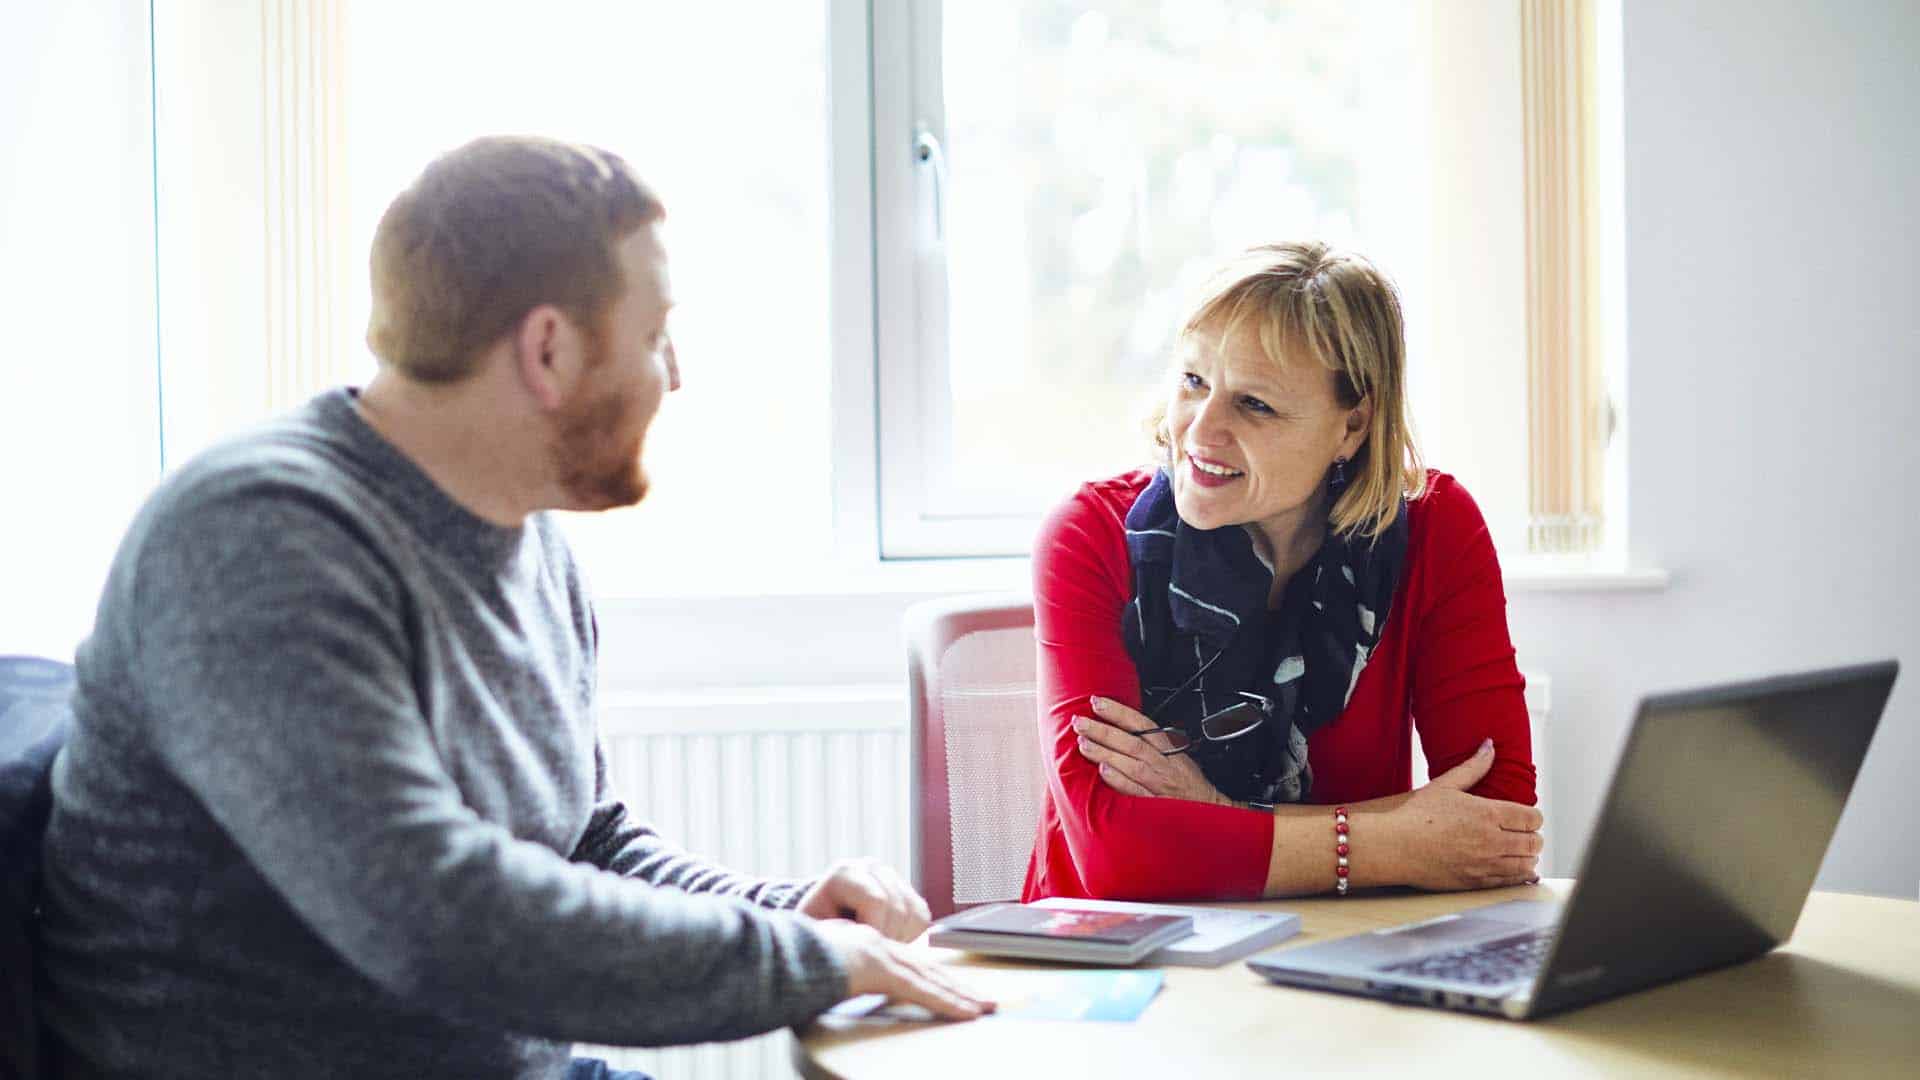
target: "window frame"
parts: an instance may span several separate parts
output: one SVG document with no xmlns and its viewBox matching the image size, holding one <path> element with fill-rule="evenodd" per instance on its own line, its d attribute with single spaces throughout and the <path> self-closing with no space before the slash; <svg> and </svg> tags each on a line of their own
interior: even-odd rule
<svg viewBox="0 0 1920 1080">
<path fill-rule="evenodd" d="M 866 286 L 873 306 L 874 385 L 865 399 L 872 409 L 874 529 L 874 558 L 882 563 L 918 559 L 988 559 L 1026 556 L 1031 535 L 1045 510 L 981 513 L 966 509 L 946 486 L 952 430 L 945 235 L 945 119 L 942 59 L 942 0 L 903 0 L 899 3 L 867 4 L 869 141 L 864 156 L 871 170 L 869 211 L 873 274 Z"/>
<path fill-rule="evenodd" d="M 835 546 L 854 573 L 934 558 L 1003 563 L 1026 557 L 1025 539 L 1039 515 L 1007 519 L 936 518 L 929 513 L 926 464 L 929 447 L 940 446 L 945 413 L 934 409 L 932 434 L 924 424 L 887 424 L 887 416 L 928 418 L 928 386 L 945 386 L 945 351 L 935 372 L 893 358 L 937 355 L 926 345 L 944 338 L 945 310 L 928 310 L 922 299 L 945 265 L 914 250 L 915 232 L 927 224 L 915 200 L 924 196 L 913 156 L 914 138 L 929 99 L 937 104 L 939 70 L 919 60 L 939 53 L 939 0 L 875 4 L 867 0 L 827 0 L 828 20 L 831 229 L 832 421 Z M 945 136 L 937 122 L 927 129 L 938 140 Z M 1004 581 L 1006 567 L 986 574 Z"/>
<path fill-rule="evenodd" d="M 829 215 L 831 372 L 831 452 L 834 546 L 851 563 L 868 563 L 879 556 L 877 415 L 879 310 L 873 293 L 878 271 L 873 207 L 875 196 L 873 153 L 875 109 L 872 94 L 875 59 L 871 0 L 827 0 L 828 54 L 829 193 L 834 211 Z"/>
</svg>

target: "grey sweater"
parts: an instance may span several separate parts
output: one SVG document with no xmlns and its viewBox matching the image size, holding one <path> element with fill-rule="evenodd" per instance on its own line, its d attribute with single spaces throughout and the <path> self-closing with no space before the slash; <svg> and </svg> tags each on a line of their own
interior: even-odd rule
<svg viewBox="0 0 1920 1080">
<path fill-rule="evenodd" d="M 45 860 L 43 1014 L 83 1076 L 550 1077 L 564 1069 L 570 1040 L 655 1045 L 738 1037 L 805 1020 L 846 994 L 846 973 L 822 937 L 792 908 L 805 883 L 747 880 L 688 856 L 633 819 L 608 790 L 594 722 L 595 632 L 589 601 L 563 539 L 543 514 L 517 529 L 498 528 L 467 512 L 361 420 L 344 389 L 184 465 L 149 499 L 118 550 L 91 635 L 78 652 L 74 738 L 58 765 Z"/>
</svg>

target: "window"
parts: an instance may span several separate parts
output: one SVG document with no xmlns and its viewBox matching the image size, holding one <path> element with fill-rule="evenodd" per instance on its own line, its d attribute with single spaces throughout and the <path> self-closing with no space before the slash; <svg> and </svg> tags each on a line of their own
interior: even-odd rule
<svg viewBox="0 0 1920 1080">
<path fill-rule="evenodd" d="M 669 401 L 648 441 L 658 483 L 642 508 L 567 522 L 603 596 L 836 588 L 846 569 L 933 556 L 1024 556 L 1037 518 L 1078 482 L 1143 463 L 1149 445 L 1139 422 L 1163 387 L 1164 357 L 1193 290 L 1223 255 L 1258 241 L 1313 235 L 1365 251 L 1399 280 L 1407 300 L 1414 419 L 1431 461 L 1469 483 L 1507 553 L 1592 547 L 1604 432 L 1574 419 L 1606 416 L 1593 330 L 1590 159 L 1580 156 L 1587 0 L 1530 0 L 1517 7 L 1381 0 L 1345 4 L 1018 0 L 556 6 L 531 21 L 512 3 L 330 4 L 236 14 L 192 7 L 161 20 L 159 42 L 163 279 L 182 281 L 162 322 L 170 375 L 187 386 L 169 402 L 169 441 L 183 443 L 297 403 L 311 387 L 367 375 L 365 253 L 380 211 L 433 154 L 484 132 L 526 129 L 596 142 L 626 154 L 666 199 L 678 305 L 674 327 L 689 389 Z M 280 380 L 235 404 L 245 371 L 193 368 L 207 357 L 249 358 L 258 340 Z M 207 183 L 209 163 L 222 163 L 246 198 Z M 433 41 L 432 87 L 422 85 L 418 49 Z M 221 269 L 263 259 L 268 272 L 250 279 Z M 236 131 L 261 140 L 254 154 L 232 155 Z M 171 82 L 194 83 L 170 109 Z M 264 81 L 268 95 L 231 92 Z"/>
<path fill-rule="evenodd" d="M 1402 0 L 1352 4 L 989 2 L 876 6 L 876 159 L 880 245 L 882 537 L 886 556 L 1025 553 L 1035 520 L 1078 482 L 1143 464 L 1149 447 L 1140 421 L 1164 386 L 1167 351 L 1192 294 L 1223 256 L 1262 240 L 1313 236 L 1363 249 L 1390 266 L 1416 267 L 1425 211 L 1424 101 L 1416 73 L 1418 3 Z"/>
<path fill-rule="evenodd" d="M 1608 0 L 1456 5 L 1424 0 L 1306 3 L 866 0 L 670 5 L 583 1 L 529 12 L 518 2 L 161 4 L 38 18 L 12 71 L 44 70 L 53 56 L 77 72 L 60 122 L 118 134 L 89 143 L 102 158 L 54 191 L 23 173 L 5 212 L 11 251 L 120 251 L 111 317 L 48 307 L 105 342 L 92 365 L 51 368 L 61 399 L 82 402 L 100 461 L 69 468 L 103 496 L 87 535 L 112 536 L 158 468 L 333 384 L 368 378 L 366 252 L 378 213 L 432 154 L 482 132 L 521 129 L 592 140 L 626 154 L 666 198 L 687 390 L 669 401 L 648 441 L 658 483 L 644 507 L 566 523 L 602 598 L 846 591 L 850 578 L 936 590 L 1019 581 L 1018 559 L 931 564 L 929 556 L 1022 556 L 1039 515 L 1078 482 L 1142 462 L 1146 413 L 1189 290 L 1219 256 L 1253 242 L 1311 234 L 1365 250 L 1400 280 L 1408 302 L 1415 421 L 1431 462 L 1461 476 L 1481 500 L 1504 553 L 1591 548 L 1596 507 L 1617 514 L 1620 446 L 1607 441 L 1619 371 L 1597 326 L 1618 327 L 1618 292 L 1593 262 L 1595 223 L 1619 193 L 1592 190 L 1594 113 L 1593 12 Z M 66 628 L 84 630 L 111 540 L 32 578 L 31 590 L 59 589 Z M 77 413 L 24 408 L 39 390 L 9 392 L 14 459 Z M 0 115 L 15 156 L 62 153 L 17 109 Z M 74 66 L 75 34 L 120 43 L 109 68 Z M 19 292 L 51 264 L 8 258 Z M 79 245 L 49 231 L 56 220 L 99 236 Z M 28 503 L 53 490 L 24 475 Z"/>
<path fill-rule="evenodd" d="M 1437 5 L 1428 0 L 1327 4 L 1123 3 L 916 0 L 872 9 L 880 549 L 884 558 L 1025 553 L 1037 517 L 1080 481 L 1142 464 L 1148 448 L 1138 420 L 1164 385 L 1165 355 L 1195 286 L 1223 256 L 1253 243 L 1310 236 L 1362 250 L 1398 281 L 1406 300 L 1414 419 L 1430 463 L 1460 476 L 1478 496 L 1502 548 L 1512 554 L 1592 550 L 1598 543 L 1603 427 L 1587 421 L 1607 415 L 1594 308 L 1597 232 L 1590 132 L 1592 5 L 1581 0 L 1531 0 L 1525 5 Z"/>
</svg>

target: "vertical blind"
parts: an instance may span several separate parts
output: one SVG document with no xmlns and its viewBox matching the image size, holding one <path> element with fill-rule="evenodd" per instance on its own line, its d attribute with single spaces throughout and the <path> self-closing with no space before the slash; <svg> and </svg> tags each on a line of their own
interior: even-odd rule
<svg viewBox="0 0 1920 1080">
<path fill-rule="evenodd" d="M 1528 420 L 1530 461 L 1528 551 L 1541 554 L 1585 553 L 1599 548 L 1603 536 L 1604 454 L 1612 423 L 1604 386 L 1597 291 L 1599 283 L 1595 156 L 1593 0 L 1521 0 L 1523 103 L 1525 125 Z"/>
</svg>

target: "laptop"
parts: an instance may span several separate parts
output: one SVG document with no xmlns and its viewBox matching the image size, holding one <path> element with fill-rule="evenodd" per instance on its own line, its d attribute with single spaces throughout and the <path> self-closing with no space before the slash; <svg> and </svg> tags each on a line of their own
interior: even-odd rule
<svg viewBox="0 0 1920 1080">
<path fill-rule="evenodd" d="M 1641 701 L 1573 889 L 1564 901 L 1513 901 L 1253 958 L 1248 965 L 1271 982 L 1522 1019 L 1535 1018 L 1761 956 L 1786 940 L 1795 926 L 1890 693 L 1899 665 L 1889 661 L 1647 697 Z"/>
</svg>

